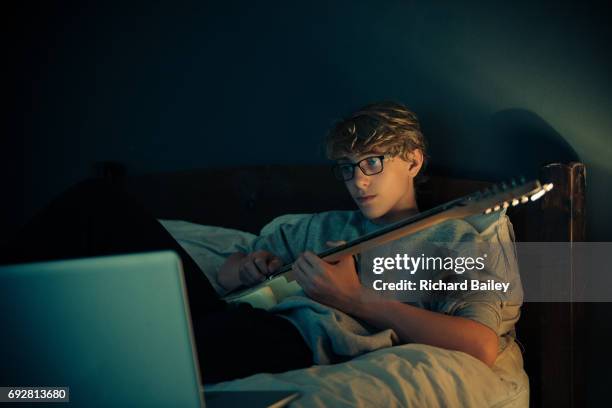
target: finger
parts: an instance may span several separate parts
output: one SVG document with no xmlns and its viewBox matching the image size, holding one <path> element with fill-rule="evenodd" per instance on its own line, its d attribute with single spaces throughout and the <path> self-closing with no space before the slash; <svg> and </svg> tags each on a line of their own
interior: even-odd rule
<svg viewBox="0 0 612 408">
<path fill-rule="evenodd" d="M 355 258 L 351 255 L 346 255 L 333 262 L 331 262 L 332 264 L 337 266 L 344 267 L 348 265 L 350 265 L 354 267 L 355 271 L 357 270 L 357 265 L 355 261 Z"/>
<path fill-rule="evenodd" d="M 264 276 L 268 274 L 268 269 L 266 259 L 262 257 L 258 257 L 253 260 L 253 262 L 260 274 L 264 275 Z"/>
<path fill-rule="evenodd" d="M 320 257 L 313 253 L 309 251 L 307 251 L 302 254 L 302 258 L 303 258 L 305 263 L 306 263 L 312 268 L 316 267 L 316 266 L 322 264 L 320 263 L 324 262 Z"/>
<path fill-rule="evenodd" d="M 356 258 L 353 256 L 349 255 L 340 259 L 338 262 L 339 265 L 342 264 L 341 266 L 342 268 L 347 267 L 351 267 L 356 275 L 359 276 L 358 268 L 358 264 Z"/>
<path fill-rule="evenodd" d="M 302 254 L 297 260 L 296 262 L 306 277 L 311 277 L 313 274 L 315 270 L 314 266 L 305 258 L 305 254 Z"/>
<path fill-rule="evenodd" d="M 303 270 L 297 263 L 296 261 L 292 266 L 292 272 L 296 280 L 303 289 L 307 281 L 307 278 Z"/>
<path fill-rule="evenodd" d="M 303 267 L 303 263 L 294 263 L 293 273 L 296 280 L 300 286 L 308 296 L 312 296 L 315 286 L 313 278 L 309 273 L 308 270 Z"/>
<path fill-rule="evenodd" d="M 240 267 L 239 272 L 240 281 L 244 284 L 247 285 L 251 285 L 257 282 L 256 281 L 253 277 L 252 273 L 247 267 L 246 263 Z"/>
<path fill-rule="evenodd" d="M 265 279 L 265 275 L 261 274 L 260 272 L 255 265 L 253 261 L 250 261 L 246 263 L 245 268 L 247 272 L 247 275 L 251 281 L 250 283 L 255 283 L 260 282 Z"/>
<path fill-rule="evenodd" d="M 354 256 L 349 254 L 350 255 L 345 255 L 339 258 L 337 262 L 340 263 L 348 262 L 349 261 L 353 262 L 354 260 Z"/>
<path fill-rule="evenodd" d="M 282 265 L 283 263 L 281 259 L 277 257 L 273 257 L 269 262 L 267 266 L 270 273 L 272 273 L 279 269 Z"/>
</svg>

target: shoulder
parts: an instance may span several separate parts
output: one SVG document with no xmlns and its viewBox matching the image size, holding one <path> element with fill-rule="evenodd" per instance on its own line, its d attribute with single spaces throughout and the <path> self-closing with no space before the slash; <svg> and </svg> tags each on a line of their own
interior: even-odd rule
<svg viewBox="0 0 612 408">
<path fill-rule="evenodd" d="M 500 233 L 500 231 L 511 231 L 512 227 L 504 211 L 487 214 L 479 214 L 470 216 L 465 218 L 449 219 L 435 225 L 412 235 L 411 239 L 423 241 L 440 242 L 452 242 L 481 241 L 486 240 Z"/>
<path fill-rule="evenodd" d="M 484 233 L 488 230 L 504 225 L 507 225 L 509 222 L 508 216 L 506 214 L 506 209 L 501 211 L 494 212 L 487 214 L 478 214 L 470 216 L 465 218 L 464 221 L 472 226 L 476 230 L 480 233 Z"/>
</svg>

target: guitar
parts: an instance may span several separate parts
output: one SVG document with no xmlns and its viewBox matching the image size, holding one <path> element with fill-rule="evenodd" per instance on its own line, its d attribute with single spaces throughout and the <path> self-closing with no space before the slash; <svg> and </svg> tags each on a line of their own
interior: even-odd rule
<svg viewBox="0 0 612 408">
<path fill-rule="evenodd" d="M 334 262 L 345 256 L 357 254 L 409 235 L 451 219 L 461 219 L 471 215 L 486 214 L 533 201 L 538 199 L 553 188 L 553 183 L 541 184 L 539 180 L 528 181 L 520 180 L 519 182 L 512 180 L 509 184 L 503 183 L 494 185 L 489 188 L 453 200 L 392 224 L 336 247 L 328 249 L 317 255 L 325 261 Z M 250 288 L 236 290 L 223 297 L 227 302 L 245 302 L 260 308 L 269 309 L 285 298 L 300 292 L 301 288 L 291 273 L 292 264 L 287 264 L 260 283 Z"/>
</svg>

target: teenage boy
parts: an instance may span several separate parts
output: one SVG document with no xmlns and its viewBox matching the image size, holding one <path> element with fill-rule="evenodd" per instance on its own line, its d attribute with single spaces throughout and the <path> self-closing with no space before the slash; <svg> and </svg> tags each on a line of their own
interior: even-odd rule
<svg viewBox="0 0 612 408">
<path fill-rule="evenodd" d="M 465 307 L 454 315 L 448 315 L 424 309 L 381 296 L 377 297 L 361 285 L 352 256 L 348 256 L 333 264 L 324 261 L 315 254 L 326 249 L 324 242 L 334 246 L 339 241 L 349 241 L 383 226 L 418 213 L 414 184 L 426 161 L 426 145 L 416 115 L 400 103 L 384 102 L 368 105 L 336 124 L 328 135 L 326 147 L 328 158 L 337 161 L 333 172 L 342 180 L 358 207 L 359 211 L 332 211 L 309 216 L 292 225 L 281 225 L 273 234 L 259 238 L 254 242 L 251 254 L 237 253 L 229 257 L 217 275 L 217 281 L 224 289 L 231 290 L 259 282 L 282 265 L 294 261 L 292 272 L 307 296 L 316 301 L 349 314 L 380 330 L 393 329 L 398 336 L 400 343 L 422 343 L 468 353 L 491 367 L 498 354 L 498 334 L 487 324 L 499 316 L 490 317 L 490 308 Z"/>
</svg>

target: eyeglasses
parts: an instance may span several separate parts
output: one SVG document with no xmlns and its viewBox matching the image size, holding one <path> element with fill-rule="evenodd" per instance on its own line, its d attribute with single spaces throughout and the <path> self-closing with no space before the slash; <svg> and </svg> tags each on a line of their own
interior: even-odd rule
<svg viewBox="0 0 612 408">
<path fill-rule="evenodd" d="M 379 156 L 371 156 L 363 159 L 356 163 L 342 163 L 334 165 L 333 168 L 334 174 L 337 179 L 343 181 L 350 181 L 354 176 L 354 171 L 355 167 L 359 167 L 363 174 L 370 176 L 383 172 L 383 162 L 386 155 L 381 155 Z"/>
</svg>

